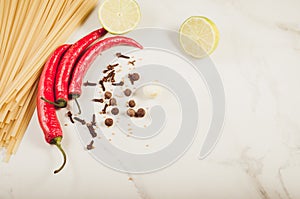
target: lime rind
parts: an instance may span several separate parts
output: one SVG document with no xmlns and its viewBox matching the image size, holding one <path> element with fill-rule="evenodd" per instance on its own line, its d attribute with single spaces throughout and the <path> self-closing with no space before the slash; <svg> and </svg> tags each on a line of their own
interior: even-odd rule
<svg viewBox="0 0 300 199">
<path fill-rule="evenodd" d="M 192 56 L 197 58 L 201 58 L 205 57 L 209 55 L 217 48 L 219 40 L 219 31 L 214 22 L 213 22 L 209 19 L 207 17 L 201 16 L 192 16 L 185 20 L 181 26 L 179 31 L 180 35 L 180 43 L 182 47 L 186 52 Z"/>
<path fill-rule="evenodd" d="M 140 8 L 138 4 L 135 0 L 105 0 L 101 5 L 99 8 L 98 13 L 98 17 L 102 26 L 109 32 L 112 34 L 124 34 L 132 30 L 137 26 L 139 22 L 141 17 Z M 121 5 L 126 5 L 124 6 Z"/>
</svg>

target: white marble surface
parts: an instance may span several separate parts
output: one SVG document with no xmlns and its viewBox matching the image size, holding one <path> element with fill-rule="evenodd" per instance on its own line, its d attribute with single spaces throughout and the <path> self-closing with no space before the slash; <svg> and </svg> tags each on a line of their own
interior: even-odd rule
<svg viewBox="0 0 300 199">
<path fill-rule="evenodd" d="M 8 164 L 0 162 L 0 199 L 45 198 L 75 198 L 102 198 L 117 199 L 122 198 L 139 199 L 196 198 L 217 199 L 296 199 L 300 198 L 299 186 L 300 182 L 300 108 L 298 104 L 300 100 L 299 88 L 300 84 L 300 0 L 255 0 L 249 1 L 227 0 L 188 0 L 182 1 L 160 0 L 145 1 L 139 0 L 142 16 L 139 27 L 160 27 L 177 30 L 182 22 L 191 15 L 204 15 L 213 20 L 219 28 L 221 35 L 219 46 L 211 57 L 215 63 L 223 80 L 227 101 L 227 112 L 223 135 L 212 154 L 204 160 L 198 160 L 199 149 L 204 137 L 199 135 L 185 156 L 171 166 L 161 171 L 144 175 L 132 175 L 133 181 L 128 180 L 129 176 L 112 170 L 98 163 L 84 150 L 77 136 L 70 126 L 66 127 L 64 146 L 69 156 L 67 167 L 58 175 L 53 175 L 51 170 L 60 163 L 57 156 L 57 149 L 44 143 L 42 134 L 35 114 L 32 120 L 22 143 L 17 153 Z M 84 27 L 71 37 L 70 41 L 74 41 L 95 27 L 96 11 L 90 17 Z"/>
</svg>

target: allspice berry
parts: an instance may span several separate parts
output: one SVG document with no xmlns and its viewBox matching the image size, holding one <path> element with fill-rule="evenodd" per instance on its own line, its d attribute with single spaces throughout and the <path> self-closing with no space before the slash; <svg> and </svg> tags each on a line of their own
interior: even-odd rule
<svg viewBox="0 0 300 199">
<path fill-rule="evenodd" d="M 106 91 L 104 95 L 105 99 L 110 99 L 112 97 L 112 93 L 108 91 Z"/>
<path fill-rule="evenodd" d="M 133 81 L 135 81 L 139 80 L 140 77 L 138 73 L 133 73 L 131 77 Z"/>
<path fill-rule="evenodd" d="M 109 127 L 113 125 L 113 119 L 112 118 L 108 118 L 106 119 L 105 120 L 105 125 Z"/>
<path fill-rule="evenodd" d="M 132 108 L 135 107 L 136 104 L 134 100 L 129 100 L 128 105 L 128 106 Z"/>
<path fill-rule="evenodd" d="M 117 102 L 115 98 L 111 98 L 109 101 L 109 105 L 112 106 L 116 106 L 117 104 Z"/>
<path fill-rule="evenodd" d="M 131 117 L 134 117 L 136 113 L 135 110 L 130 108 L 130 109 L 127 110 L 127 115 Z"/>
<path fill-rule="evenodd" d="M 136 117 L 144 117 L 146 112 L 145 111 L 143 108 L 139 108 L 135 114 Z"/>
<path fill-rule="evenodd" d="M 116 108 L 112 108 L 111 110 L 111 113 L 114 115 L 118 115 L 119 113 L 119 109 L 115 107 Z"/>
<path fill-rule="evenodd" d="M 129 89 L 125 89 L 124 91 L 124 95 L 128 97 L 129 96 L 131 95 L 132 91 Z"/>
</svg>

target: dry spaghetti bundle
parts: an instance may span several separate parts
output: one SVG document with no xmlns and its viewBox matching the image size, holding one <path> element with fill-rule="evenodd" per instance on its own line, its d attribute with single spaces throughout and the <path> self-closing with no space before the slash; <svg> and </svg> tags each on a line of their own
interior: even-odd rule
<svg viewBox="0 0 300 199">
<path fill-rule="evenodd" d="M 41 72 L 44 63 L 53 50 L 66 41 L 70 35 L 75 29 L 86 17 L 95 6 L 98 0 L 8 0 L 0 0 L 0 150 L 5 149 L 6 153 L 5 161 L 8 161 L 11 155 L 15 153 L 29 123 L 35 108 L 35 103 L 37 88 L 37 82 Z"/>
</svg>

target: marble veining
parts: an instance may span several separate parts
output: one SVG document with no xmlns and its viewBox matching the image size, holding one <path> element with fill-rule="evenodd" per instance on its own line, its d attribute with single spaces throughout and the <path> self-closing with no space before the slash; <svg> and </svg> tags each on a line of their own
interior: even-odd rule
<svg viewBox="0 0 300 199">
<path fill-rule="evenodd" d="M 179 1 L 163 0 L 139 1 L 143 18 L 139 27 L 160 27 L 174 30 L 178 30 L 182 22 L 191 15 L 204 15 L 215 21 L 220 30 L 221 36 L 219 46 L 211 56 L 223 80 L 227 104 L 227 113 L 223 134 L 213 153 L 203 160 L 196 159 L 203 140 L 200 134 L 184 157 L 173 165 L 160 172 L 143 175 L 130 175 L 117 172 L 107 168 L 92 158 L 83 150 L 82 145 L 73 131 L 69 129 L 64 140 L 69 159 L 65 169 L 60 175 L 53 176 L 51 172 L 59 163 L 56 149 L 43 144 L 36 144 L 43 140 L 42 133 L 38 131 L 36 113 L 33 118 L 18 152 L 9 164 L 0 163 L 0 199 L 45 198 L 55 198 L 59 192 L 62 199 L 71 198 L 101 198 L 164 199 L 198 198 L 213 199 L 300 199 L 300 185 L 300 94 L 299 90 L 300 82 L 300 0 L 254 0 L 250 1 L 232 0 L 191 0 Z M 97 10 L 88 19 L 78 33 L 69 38 L 71 42 L 75 41 L 79 35 L 98 27 Z M 35 185 L 40 188 L 31 191 L 27 190 Z M 89 187 L 89 191 L 82 187 Z M 49 187 L 56 190 L 54 193 Z"/>
</svg>

